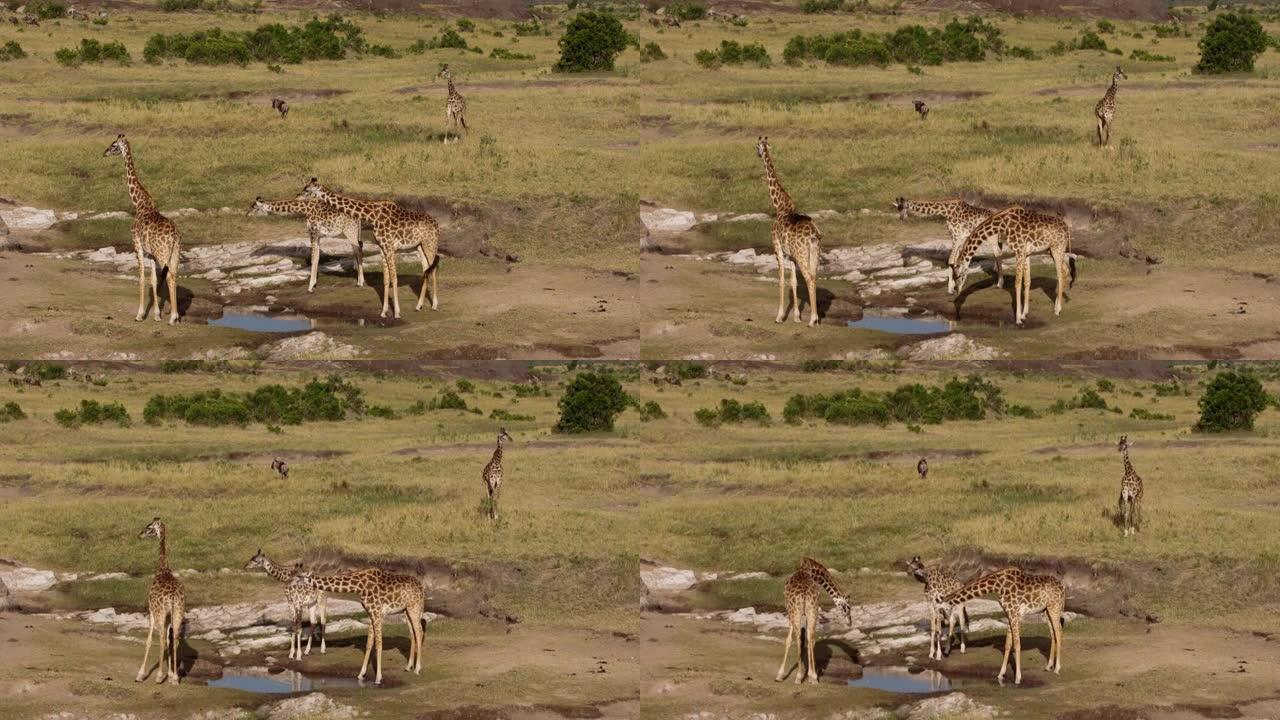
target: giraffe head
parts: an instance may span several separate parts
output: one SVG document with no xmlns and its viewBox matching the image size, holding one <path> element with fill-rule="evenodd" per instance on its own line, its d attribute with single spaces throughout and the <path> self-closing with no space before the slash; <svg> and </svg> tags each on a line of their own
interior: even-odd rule
<svg viewBox="0 0 1280 720">
<path fill-rule="evenodd" d="M 908 573 L 919 581 L 924 582 L 926 579 L 926 569 L 919 555 L 915 556 L 907 563 Z"/>
<path fill-rule="evenodd" d="M 310 587 L 314 574 L 310 571 L 303 571 L 301 568 L 301 562 L 296 566 L 292 584 L 301 587 Z"/>
<path fill-rule="evenodd" d="M 245 570 L 261 569 L 265 570 L 269 561 L 260 548 L 245 566 Z"/>
<path fill-rule="evenodd" d="M 139 533 L 139 538 L 151 538 L 164 539 L 165 527 L 158 516 Z"/>
<path fill-rule="evenodd" d="M 321 199 L 325 197 L 328 193 L 328 189 L 319 183 L 316 177 L 312 177 L 305 185 L 299 197 L 305 197 Z"/>
<path fill-rule="evenodd" d="M 104 157 L 113 155 L 126 156 L 129 151 L 129 144 L 123 133 L 119 134 L 114 142 L 110 144 L 103 154 Z"/>
<path fill-rule="evenodd" d="M 1119 66 L 1117 66 L 1113 75 L 1112 82 L 1114 83 L 1122 79 L 1127 81 L 1127 76 Z"/>
<path fill-rule="evenodd" d="M 260 217 L 269 215 L 268 204 L 259 196 L 255 198 L 255 199 L 247 213 L 247 215 Z"/>
<path fill-rule="evenodd" d="M 507 432 L 504 428 L 500 428 L 497 438 L 500 445 L 504 442 L 513 442 L 512 438 Z"/>
<path fill-rule="evenodd" d="M 448 80 L 452 80 L 452 75 L 448 63 L 443 63 L 440 68 L 440 70 L 437 77 L 442 77 Z"/>
<path fill-rule="evenodd" d="M 1127 435 L 1122 435 L 1119 440 L 1117 447 L 1117 451 L 1122 452 L 1127 452 L 1131 448 L 1131 444 L 1128 440 Z"/>
<path fill-rule="evenodd" d="M 757 156 L 763 159 L 767 157 L 769 153 L 769 146 L 767 136 L 758 136 L 757 151 Z"/>
<path fill-rule="evenodd" d="M 909 203 L 905 198 L 900 196 L 893 203 L 895 209 L 898 213 L 900 220 L 906 220 L 910 213 Z"/>
<path fill-rule="evenodd" d="M 851 606 L 847 598 L 839 597 L 834 600 L 835 606 L 838 612 L 841 613 L 844 618 L 846 625 L 852 627 L 852 615 Z"/>
</svg>

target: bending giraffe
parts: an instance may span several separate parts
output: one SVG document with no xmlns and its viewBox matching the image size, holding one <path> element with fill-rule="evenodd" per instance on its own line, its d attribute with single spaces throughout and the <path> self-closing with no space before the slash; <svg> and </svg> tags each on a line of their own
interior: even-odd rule
<svg viewBox="0 0 1280 720">
<path fill-rule="evenodd" d="M 169 324 L 174 324 L 179 318 L 176 293 L 179 256 L 180 236 L 174 223 L 158 211 L 151 196 L 141 183 L 137 174 L 131 147 L 123 134 L 119 134 L 115 141 L 104 151 L 103 156 L 119 155 L 124 159 L 129 196 L 134 209 L 134 217 L 131 228 L 131 235 L 138 263 L 139 305 L 135 320 L 142 321 L 146 316 L 145 258 L 152 259 L 151 287 L 155 320 L 159 321 L 161 301 L 158 290 L 159 273 L 165 271 L 170 307 Z"/>
<path fill-rule="evenodd" d="M 775 212 L 775 219 L 770 233 L 778 265 L 779 281 L 779 306 L 776 322 L 782 323 L 786 317 L 785 284 L 785 261 L 789 259 L 793 265 L 790 285 L 794 321 L 801 322 L 801 313 L 797 290 L 797 274 L 803 276 L 808 290 L 810 310 L 809 327 L 818 323 L 817 292 L 817 272 L 820 260 L 821 235 L 811 217 L 798 213 L 790 196 L 781 185 L 775 169 L 767 137 L 758 138 L 757 153 L 764 163 L 766 183 Z"/>
<path fill-rule="evenodd" d="M 1119 499 L 1119 508 L 1123 519 L 1124 533 L 1125 537 L 1136 533 L 1141 523 L 1141 503 L 1143 496 L 1143 481 L 1134 469 L 1130 461 L 1129 452 L 1131 446 L 1126 435 L 1122 435 L 1116 449 L 1123 454 L 1124 471 Z"/>
<path fill-rule="evenodd" d="M 949 655 L 954 642 L 957 617 L 960 621 L 960 652 L 965 653 L 969 622 L 967 610 L 963 604 L 957 607 L 944 604 L 942 600 L 948 594 L 960 589 L 962 585 L 952 572 L 940 567 L 927 568 L 919 556 L 915 556 L 906 564 L 909 574 L 924 585 L 924 593 L 930 609 L 930 659 L 942 659 L 945 655 Z M 947 648 L 943 651 L 941 635 L 941 626 L 944 616 L 948 625 Z"/>
<path fill-rule="evenodd" d="M 416 310 L 421 310 L 427 296 L 430 283 L 431 309 L 438 310 L 438 292 L 437 283 L 439 231 L 436 221 L 428 214 L 405 210 L 394 202 L 361 199 L 335 192 L 321 185 L 314 176 L 304 187 L 302 195 L 321 200 L 337 211 L 371 224 L 383 259 L 383 293 L 381 317 L 386 317 L 389 304 L 394 306 L 394 318 L 399 319 L 401 314 L 398 296 L 398 275 L 396 267 L 396 251 L 403 249 L 417 249 L 423 268 L 422 283 Z"/>
<path fill-rule="evenodd" d="M 442 65 L 438 77 L 444 77 L 447 82 L 446 118 L 449 126 L 454 132 L 455 137 L 461 139 L 461 135 L 458 131 L 459 124 L 463 130 L 469 130 L 465 120 L 466 103 L 463 97 L 455 88 L 451 71 L 447 63 Z M 447 128 L 441 143 L 447 142 L 449 133 Z"/>
<path fill-rule="evenodd" d="M 807 678 L 808 682 L 816 684 L 819 678 L 814 657 L 815 635 L 819 610 L 818 597 L 819 588 L 825 590 L 844 617 L 847 624 L 852 625 L 852 611 L 847 597 L 834 581 L 828 569 L 818 561 L 807 557 L 802 559 L 798 568 L 789 578 L 784 587 L 785 604 L 789 623 L 789 630 L 784 649 L 784 655 L 775 680 L 781 682 L 786 675 L 790 649 L 794 635 L 798 652 L 798 662 L 795 683 L 799 684 Z"/>
<path fill-rule="evenodd" d="M 166 527 L 158 516 L 139 533 L 139 538 L 155 538 L 159 540 L 159 561 L 148 592 L 149 629 L 142 664 L 135 679 L 140 683 L 147 675 L 149 654 L 153 636 L 159 628 L 161 634 L 161 654 L 157 672 L 156 683 L 163 683 L 167 677 L 174 685 L 179 682 L 177 655 L 183 622 L 185 595 L 184 585 L 171 571 L 168 563 Z"/>
<path fill-rule="evenodd" d="M 248 215 L 261 217 L 271 215 L 302 216 L 310 239 L 310 276 L 308 292 L 314 292 L 317 281 L 321 237 L 345 237 L 353 246 L 357 276 L 356 285 L 361 288 L 365 285 L 363 269 L 363 246 L 360 236 L 361 225 L 359 220 L 337 210 L 317 199 L 303 198 L 281 201 L 265 201 L 259 196 L 248 211 Z"/>
<path fill-rule="evenodd" d="M 301 571 L 301 563 L 290 569 L 277 565 L 264 555 L 260 548 L 246 565 L 245 570 L 262 569 L 269 576 L 285 585 L 285 598 L 291 609 L 292 617 L 289 659 L 301 660 L 304 654 L 309 654 L 317 629 L 320 628 L 320 654 L 326 654 L 326 643 L 323 629 L 327 622 L 325 597 L 322 591 L 309 588 L 296 580 Z M 304 653 L 301 640 L 301 629 L 302 613 L 304 609 L 309 610 L 310 631 Z M 317 609 L 319 614 L 319 623 L 317 623 Z"/>
<path fill-rule="evenodd" d="M 1053 576 L 1031 574 L 1011 566 L 980 577 L 942 598 L 942 603 L 951 606 L 988 595 L 996 595 L 1007 619 L 1008 629 L 1001 668 L 996 679 L 1003 685 L 1011 648 L 1014 654 L 1015 668 L 1015 684 L 1021 683 L 1021 624 L 1024 614 L 1045 611 L 1050 631 L 1050 647 L 1046 669 L 1058 674 L 1061 668 L 1062 618 L 1065 602 L 1065 591 L 1061 580 Z"/>
<path fill-rule="evenodd" d="M 1021 326 L 1029 310 L 1031 279 L 1030 255 L 1047 251 L 1051 254 L 1057 272 L 1057 287 L 1053 314 L 1060 315 L 1068 277 L 1073 287 L 1076 276 L 1075 256 L 1070 253 L 1071 233 L 1069 226 L 1062 218 L 1030 211 L 1017 205 L 996 213 L 973 229 L 950 264 L 951 277 L 958 294 L 962 290 L 969 271 L 971 261 L 981 243 L 990 240 L 1013 249 L 1015 256 L 1015 322 Z"/>
<path fill-rule="evenodd" d="M 300 587 L 334 593 L 356 594 L 368 615 L 370 623 L 363 664 L 356 678 L 363 681 L 367 671 L 371 654 L 375 654 L 375 684 L 382 683 L 382 665 L 383 623 L 387 615 L 403 611 L 406 615 L 410 633 L 410 645 L 406 672 L 421 673 L 421 652 L 425 629 L 423 618 L 425 610 L 425 593 L 421 582 L 417 577 L 371 568 L 329 575 L 315 575 L 309 572 L 299 573 L 294 580 Z"/>
<path fill-rule="evenodd" d="M 958 199 L 952 199 L 937 201 L 911 201 L 899 196 L 893 205 L 904 221 L 908 216 L 931 217 L 942 217 L 945 221 L 952 241 L 948 264 L 950 266 L 955 264 L 965 241 L 973 230 L 992 215 L 994 211 L 973 205 Z M 992 245 L 995 268 L 996 286 L 1002 288 L 1003 278 L 1001 261 L 1002 249 L 999 235 L 992 237 Z M 954 274 L 949 274 L 948 279 L 948 293 L 953 295 L 957 292 Z"/>
<path fill-rule="evenodd" d="M 504 440 L 513 442 L 511 436 L 506 432 L 505 428 L 501 428 L 497 436 L 497 444 L 489 462 L 485 465 L 482 475 L 486 485 L 490 502 L 489 507 L 489 515 L 492 520 L 498 520 L 498 497 L 503 477 L 503 468 L 502 464 Z"/>
<path fill-rule="evenodd" d="M 1119 79 L 1127 80 L 1127 76 L 1118 65 L 1112 76 L 1111 82 L 1104 96 L 1095 107 L 1095 116 L 1097 120 L 1097 131 L 1099 146 L 1109 146 L 1110 131 L 1115 112 L 1117 88 Z"/>
</svg>

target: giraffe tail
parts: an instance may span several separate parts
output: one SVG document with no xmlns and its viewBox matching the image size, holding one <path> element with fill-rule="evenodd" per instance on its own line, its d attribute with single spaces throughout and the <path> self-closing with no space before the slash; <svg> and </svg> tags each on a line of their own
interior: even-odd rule
<svg viewBox="0 0 1280 720">
<path fill-rule="evenodd" d="M 1073 253 L 1068 253 L 1067 257 L 1069 269 L 1069 274 L 1070 278 L 1069 287 L 1073 287 L 1077 277 L 1077 256 Z"/>
<path fill-rule="evenodd" d="M 470 130 L 465 120 L 465 115 L 459 115 L 459 121 L 463 129 Z"/>
</svg>

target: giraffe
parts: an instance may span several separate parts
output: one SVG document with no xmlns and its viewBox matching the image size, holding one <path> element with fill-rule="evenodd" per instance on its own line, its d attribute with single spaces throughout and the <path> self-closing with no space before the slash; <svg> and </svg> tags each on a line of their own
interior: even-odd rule
<svg viewBox="0 0 1280 720">
<path fill-rule="evenodd" d="M 900 196 L 894 201 L 894 206 L 903 220 L 910 216 L 929 217 L 942 217 L 945 221 L 952 241 L 948 264 L 954 265 L 966 239 L 975 228 L 990 217 L 994 211 L 970 204 L 960 199 L 952 199 L 936 201 L 910 201 Z M 1002 249 L 998 235 L 993 238 L 993 254 L 995 266 L 996 287 L 1002 287 L 1003 277 L 1001 261 Z M 954 295 L 957 291 L 954 276 L 948 276 L 948 294 Z"/>
<path fill-rule="evenodd" d="M 1119 506 L 1124 522 L 1124 537 L 1137 533 L 1141 521 L 1141 503 L 1144 491 L 1142 478 L 1135 471 L 1130 461 L 1129 452 L 1131 446 L 1126 435 L 1122 435 L 1116 449 L 1123 454 L 1124 472 L 1119 500 Z"/>
<path fill-rule="evenodd" d="M 1015 322 L 1021 326 L 1029 310 L 1031 275 L 1030 255 L 1048 250 L 1052 257 L 1057 271 L 1057 287 L 1053 314 L 1060 315 L 1068 274 L 1073 287 L 1076 276 L 1075 256 L 1070 252 L 1071 238 L 1070 228 L 1062 218 L 1030 211 L 1020 206 L 1014 206 L 996 213 L 973 229 L 950 264 L 951 277 L 956 286 L 956 293 L 962 290 L 969 271 L 969 264 L 978 247 L 986 240 L 993 239 L 999 244 L 1012 248 L 1015 254 Z"/>
<path fill-rule="evenodd" d="M 442 143 L 447 141 L 449 133 L 449 128 L 453 129 L 455 137 L 461 140 L 461 135 L 457 131 L 460 123 L 462 130 L 469 130 L 465 121 L 466 104 L 464 98 L 456 89 L 454 85 L 452 74 L 447 63 L 441 65 L 441 69 L 437 77 L 444 77 L 448 85 L 446 108 L 446 116 L 448 127 L 442 139 Z"/>
<path fill-rule="evenodd" d="M 926 120 L 929 113 L 930 109 L 926 102 L 919 100 L 914 100 L 913 103 L 915 110 L 919 115 L 921 121 Z"/>
<path fill-rule="evenodd" d="M 818 561 L 806 556 L 784 585 L 785 604 L 789 622 L 789 630 L 785 646 L 783 659 L 775 680 L 780 683 L 785 676 L 793 636 L 795 637 L 799 657 L 795 681 L 798 685 L 807 677 L 809 683 L 817 684 L 818 678 L 814 656 L 815 634 L 819 609 L 818 598 L 818 588 L 824 589 L 832 599 L 838 611 L 843 614 L 847 624 L 852 625 L 852 611 L 847 597 L 835 583 L 828 569 Z M 807 674 L 804 668 L 807 660 Z"/>
<path fill-rule="evenodd" d="M 275 458 L 271 464 L 271 468 L 279 474 L 282 479 L 287 479 L 289 475 L 289 467 L 287 463 L 281 459 Z"/>
<path fill-rule="evenodd" d="M 917 472 L 922 480 L 927 479 L 929 467 L 927 459 L 922 457 L 917 464 Z"/>
<path fill-rule="evenodd" d="M 286 119 L 289 111 L 289 105 L 285 100 L 278 98 L 274 98 L 272 101 L 272 107 L 279 113 L 281 120 Z"/>
<path fill-rule="evenodd" d="M 334 209 L 326 203 L 312 198 L 299 198 L 281 201 L 264 201 L 259 195 L 248 212 L 249 216 L 287 215 L 291 216 L 302 215 L 310 240 L 310 276 L 308 292 L 314 292 L 317 281 L 320 241 L 324 237 L 344 237 L 353 245 L 357 276 L 356 285 L 362 288 L 365 284 L 363 269 L 363 244 L 360 238 L 361 223 L 358 219 Z"/>
<path fill-rule="evenodd" d="M 924 593 L 930 607 L 930 659 L 942 659 L 945 654 L 949 654 L 954 641 L 957 616 L 960 620 L 960 652 L 965 653 L 969 621 L 967 611 L 962 603 L 959 607 L 945 605 L 942 600 L 946 595 L 961 588 L 961 584 L 952 572 L 940 567 L 927 568 L 919 556 L 914 556 L 907 565 L 909 574 L 924 585 Z M 947 651 L 943 652 L 941 633 L 941 624 L 945 616 L 948 623 Z"/>
<path fill-rule="evenodd" d="M 1127 80 L 1127 76 L 1118 65 L 1112 76 L 1111 82 L 1106 92 L 1095 108 L 1095 116 L 1097 120 L 1097 131 L 1099 146 L 1109 146 L 1110 131 L 1115 112 L 1115 100 L 1118 87 L 1118 81 L 1122 79 Z"/>
<path fill-rule="evenodd" d="M 170 309 L 169 325 L 179 320 L 176 294 L 179 257 L 180 236 L 174 223 L 158 211 L 151 196 L 141 183 L 137 174 L 131 147 L 124 134 L 119 134 L 116 140 L 104 151 L 103 156 L 119 155 L 124 159 L 127 185 L 134 212 L 131 234 L 138 263 L 139 291 L 139 307 L 135 320 L 142 321 L 146 315 L 146 300 L 144 259 L 149 256 L 153 262 L 151 284 L 155 320 L 160 321 L 160 298 L 158 288 L 158 274 L 165 269 Z"/>
<path fill-rule="evenodd" d="M 502 459 L 503 455 L 503 440 L 513 442 L 511 437 L 504 428 L 501 428 L 497 436 L 497 444 L 491 458 L 484 468 L 482 476 L 486 484 L 490 501 L 489 512 L 491 520 L 497 520 L 497 511 L 498 495 L 503 477 Z"/>
<path fill-rule="evenodd" d="M 174 685 L 179 682 L 177 657 L 183 622 L 185 591 L 182 582 L 171 572 L 168 562 L 166 542 L 167 538 L 166 527 L 158 516 L 139 533 L 139 538 L 157 538 L 159 542 L 159 561 L 148 592 L 149 628 L 142 664 L 135 679 L 139 683 L 145 678 L 148 670 L 148 659 L 153 636 L 159 628 L 161 632 L 161 653 L 156 682 L 163 683 L 167 676 Z"/>
<path fill-rule="evenodd" d="M 410 647 L 405 671 L 421 674 L 421 652 L 425 628 L 422 621 L 425 610 L 425 593 L 420 579 L 408 575 L 392 573 L 376 568 L 370 568 L 329 575 L 315 575 L 309 572 L 299 573 L 294 580 L 300 587 L 334 593 L 356 594 L 369 617 L 370 623 L 363 664 L 357 678 L 363 682 L 371 654 L 376 652 L 375 665 L 375 684 L 382 683 L 382 645 L 383 623 L 386 615 L 402 611 L 406 613 L 410 634 Z"/>
<path fill-rule="evenodd" d="M 1044 611 L 1048 620 L 1051 644 L 1046 669 L 1059 674 L 1061 665 L 1062 622 L 1065 600 L 1065 591 L 1062 581 L 1055 576 L 1030 574 L 1018 568 L 1008 567 L 980 577 L 943 597 L 942 602 L 950 606 L 983 596 L 995 594 L 1007 616 L 1008 628 L 1002 664 L 997 680 L 1003 685 L 1011 647 L 1015 654 L 1015 684 L 1021 683 L 1021 641 L 1020 632 L 1022 617 L 1028 613 Z"/>
<path fill-rule="evenodd" d="M 335 192 L 322 185 L 313 177 L 304 187 L 302 195 L 321 200 L 338 211 L 371 224 L 383 258 L 383 299 L 380 317 L 386 317 L 389 303 L 394 306 L 394 318 L 399 319 L 401 314 L 398 293 L 398 276 L 396 266 L 396 251 L 402 249 L 417 249 L 423 268 L 422 283 L 419 298 L 415 310 L 421 310 L 428 293 L 428 281 L 431 288 L 431 310 L 438 310 L 438 290 L 437 285 L 439 230 L 436 222 L 429 214 L 405 210 L 394 202 L 361 199 Z"/>
<path fill-rule="evenodd" d="M 790 259 L 793 264 L 790 286 L 794 321 L 801 322 L 801 313 L 797 290 L 797 273 L 804 277 L 808 289 L 810 309 L 809 327 L 813 327 L 818 321 L 817 294 L 817 271 L 820 260 L 821 234 L 811 218 L 797 212 L 794 203 L 779 181 L 774 165 L 767 137 L 758 137 L 757 153 L 764 163 L 766 182 L 770 197 L 775 209 L 775 219 L 772 227 L 771 236 L 778 264 L 779 280 L 779 308 L 775 322 L 782 323 L 786 317 L 785 290 L 785 260 Z"/>
<path fill-rule="evenodd" d="M 298 581 L 298 576 L 301 572 L 301 562 L 291 569 L 279 566 L 266 557 L 260 548 L 246 565 L 245 570 L 261 569 L 274 579 L 285 584 L 285 598 L 290 607 L 293 617 L 291 628 L 289 659 L 301 660 L 304 654 L 309 654 L 317 628 L 320 627 L 320 654 L 326 654 L 326 643 L 323 629 L 327 621 L 325 596 L 322 591 L 313 589 Z M 302 613 L 304 609 L 309 611 L 310 631 L 304 653 L 301 641 L 301 631 Z M 319 624 L 317 624 L 317 609 L 319 614 Z"/>
</svg>

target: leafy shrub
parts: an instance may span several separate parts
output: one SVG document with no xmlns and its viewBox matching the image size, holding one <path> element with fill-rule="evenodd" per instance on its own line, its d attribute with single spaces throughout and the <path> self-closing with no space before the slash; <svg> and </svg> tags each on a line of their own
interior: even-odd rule
<svg viewBox="0 0 1280 720">
<path fill-rule="evenodd" d="M 843 0 L 805 0 L 801 6 L 802 13 L 813 14 L 838 11 L 842 9 L 844 4 Z"/>
<path fill-rule="evenodd" d="M 399 53 L 389 45 L 379 44 L 370 44 L 367 49 L 368 54 L 375 56 L 393 59 L 400 57 Z"/>
<path fill-rule="evenodd" d="M 428 403 L 420 400 L 409 408 L 408 413 L 415 415 L 420 415 L 427 411 L 444 410 L 479 411 L 469 407 L 464 399 L 455 391 L 451 389 L 446 389 Z"/>
<path fill-rule="evenodd" d="M 202 0 L 160 0 L 160 9 L 165 12 L 177 12 L 189 10 L 198 10 L 201 6 Z"/>
<path fill-rule="evenodd" d="M 59 63 L 68 66 L 77 66 L 84 63 L 96 64 L 111 60 L 127 66 L 131 63 L 131 57 L 126 47 L 118 41 L 113 41 L 102 43 L 94 39 L 82 38 L 78 48 L 63 48 L 55 51 L 55 57 Z"/>
<path fill-rule="evenodd" d="M 1189 391 L 1175 378 L 1166 383 L 1152 383 L 1152 389 L 1157 397 L 1172 397 L 1189 395 Z"/>
<path fill-rule="evenodd" d="M 149 424 L 158 424 L 166 419 L 181 420 L 194 425 L 218 426 L 223 425 L 245 425 L 251 422 L 278 425 L 294 425 L 314 421 L 337 421 L 345 418 L 347 412 L 362 414 L 367 412 L 361 389 L 334 375 L 326 380 L 313 379 L 301 388 L 287 388 L 278 384 L 265 385 L 249 392 L 225 393 L 217 389 L 186 394 L 152 396 L 144 409 L 144 420 Z"/>
<path fill-rule="evenodd" d="M 536 18 L 527 22 L 515 22 L 512 27 L 514 32 L 517 36 L 536 36 L 550 34 L 538 21 Z"/>
<path fill-rule="evenodd" d="M 535 59 L 533 55 L 529 54 L 513 52 L 504 48 L 496 47 L 491 50 L 490 57 L 503 60 L 530 60 Z"/>
<path fill-rule="evenodd" d="M 162 361 L 159 366 L 161 373 L 172 374 L 200 371 L 202 365 L 200 360 L 180 360 L 173 359 Z"/>
<path fill-rule="evenodd" d="M 751 421 L 761 425 L 767 425 L 771 424 L 771 418 L 765 406 L 759 402 L 741 403 L 735 399 L 721 399 L 718 409 L 704 408 L 695 411 L 695 419 L 702 425 L 712 427 L 727 423 L 736 424 Z"/>
<path fill-rule="evenodd" d="M 1096 24 L 1098 33 L 1109 34 L 1114 34 L 1115 30 L 1115 25 L 1111 21 L 1104 19 L 1099 19 Z"/>
<path fill-rule="evenodd" d="M 587 11 L 578 14 L 569 24 L 559 42 L 561 56 L 554 69 L 564 72 L 608 71 L 613 69 L 616 56 L 628 46 L 630 39 L 617 17 L 607 11 Z"/>
<path fill-rule="evenodd" d="M 468 18 L 463 17 L 458 19 L 456 23 L 458 31 L 463 32 L 473 32 L 476 27 L 474 22 Z"/>
<path fill-rule="evenodd" d="M 489 418 L 507 422 L 532 421 L 535 419 L 532 415 L 512 413 L 504 409 L 495 409 L 491 411 Z"/>
<path fill-rule="evenodd" d="M 62 409 L 55 412 L 55 420 L 64 427 L 76 427 L 80 425 L 113 422 L 122 427 L 128 427 L 131 422 L 128 412 L 120 403 L 100 403 L 94 400 L 82 399 L 78 410 Z"/>
<path fill-rule="evenodd" d="M 474 383 L 464 378 L 462 379 L 458 379 L 455 384 L 458 391 L 464 393 L 475 393 L 475 387 Z"/>
<path fill-rule="evenodd" d="M 808 59 L 821 60 L 829 64 L 854 66 L 865 65 L 886 66 L 895 62 L 914 65 L 938 65 L 947 62 L 984 60 L 988 51 L 999 56 L 1007 50 L 1000 29 L 976 16 L 962 22 L 954 20 L 942 28 L 927 28 L 917 25 L 904 26 L 886 34 L 866 33 L 858 29 L 827 35 L 793 36 L 784 49 L 784 61 L 795 66 Z"/>
<path fill-rule="evenodd" d="M 369 405 L 365 410 L 365 415 L 386 419 L 394 419 L 398 416 L 393 409 L 387 406 Z"/>
<path fill-rule="evenodd" d="M 666 375 L 683 380 L 698 379 L 706 378 L 708 375 L 707 367 L 702 363 L 694 361 L 673 361 L 666 366 Z"/>
<path fill-rule="evenodd" d="M 0 409 L 0 422 L 7 422 L 23 419 L 27 416 L 16 402 L 11 401 L 4 404 Z"/>
<path fill-rule="evenodd" d="M 1038 413 L 1030 406 L 1017 404 L 1010 404 L 1005 409 L 1004 414 L 1013 417 L 1020 417 L 1030 419 L 1034 419 L 1040 417 Z"/>
<path fill-rule="evenodd" d="M 556 432 L 570 433 L 612 431 L 615 418 L 627 407 L 627 396 L 617 378 L 610 372 L 581 372 L 569 383 L 559 401 L 560 417 L 555 427 Z"/>
<path fill-rule="evenodd" d="M 1099 378 L 1096 382 L 1097 389 L 1102 392 L 1115 392 L 1115 386 L 1114 382 L 1106 378 Z"/>
<path fill-rule="evenodd" d="M 886 424 L 892 421 L 916 424 L 936 424 L 948 420 L 979 420 L 985 418 L 987 412 L 1004 413 L 1005 405 L 1000 387 L 972 375 L 964 381 L 954 377 L 942 387 L 917 384 L 905 385 L 886 393 L 868 392 L 856 387 L 846 391 L 829 394 L 793 395 L 784 407 L 784 421 L 797 424 L 804 418 L 819 418 L 834 424 Z"/>
<path fill-rule="evenodd" d="M 49 381 L 63 379 L 68 375 L 65 366 L 58 363 L 43 361 L 36 361 L 27 365 L 25 369 L 25 374 L 36 378 L 42 381 Z"/>
<path fill-rule="evenodd" d="M 1226 371 L 1217 374 L 1209 384 L 1199 401 L 1200 418 L 1194 429 L 1204 432 L 1223 432 L 1245 430 L 1252 430 L 1256 416 L 1265 409 L 1271 400 L 1258 379 L 1253 374 L 1243 371 Z"/>
<path fill-rule="evenodd" d="M 1175 420 L 1174 416 L 1170 414 L 1166 414 L 1150 411 L 1144 408 L 1136 407 L 1131 410 L 1130 417 L 1134 419 L 1147 420 Z"/>
<path fill-rule="evenodd" d="M 546 391 L 536 384 L 531 383 L 529 384 L 514 384 L 510 387 L 514 395 L 519 398 L 532 397 L 536 397 L 546 395 Z"/>
<path fill-rule="evenodd" d="M 761 67 L 768 67 L 771 63 L 771 59 L 766 49 L 760 43 L 754 43 L 743 45 L 733 40 L 724 40 L 717 51 L 702 50 L 695 53 L 695 60 L 705 67 L 712 68 L 721 65 L 737 65 L 752 61 Z"/>
<path fill-rule="evenodd" d="M 1158 24 L 1151 26 L 1152 32 L 1159 38 L 1179 37 L 1185 34 L 1184 29 L 1175 21 L 1171 21 L 1166 24 Z"/>
<path fill-rule="evenodd" d="M 649 42 L 640 49 L 639 56 L 642 63 L 665 60 L 667 56 L 661 48 L 656 42 Z"/>
<path fill-rule="evenodd" d="M 1201 58 L 1196 67 L 1197 72 L 1208 73 L 1249 72 L 1253 70 L 1256 57 L 1264 51 L 1268 44 L 1268 37 L 1259 21 L 1249 13 L 1224 13 L 1217 16 L 1209 26 L 1199 43 Z"/>
<path fill-rule="evenodd" d="M 343 60 L 349 52 L 360 54 L 371 51 L 359 26 L 335 14 L 324 19 L 314 18 L 302 26 L 287 27 L 278 23 L 266 24 L 247 32 L 226 32 L 216 27 L 191 33 L 153 34 L 144 46 L 144 59 L 150 63 L 158 63 L 165 59 L 183 59 L 190 63 L 211 65 L 226 64 L 243 65 L 253 61 L 277 64 L 298 64 L 308 60 Z M 390 49 L 383 46 L 380 53 Z"/>
<path fill-rule="evenodd" d="M 56 0 L 35 0 L 27 4 L 27 12 L 34 14 L 38 19 L 45 20 L 57 19 L 65 17 L 67 13 L 67 5 Z"/>
<path fill-rule="evenodd" d="M 1142 49 L 1136 49 L 1131 52 L 1130 59 L 1147 62 L 1174 62 L 1176 59 L 1172 56 L 1155 54 Z"/>
<path fill-rule="evenodd" d="M 1074 41 L 1072 49 L 1079 50 L 1100 50 L 1105 51 L 1109 49 L 1105 41 L 1096 33 L 1092 31 L 1084 31 L 1079 38 Z"/>
<path fill-rule="evenodd" d="M 705 5 L 689 0 L 677 0 L 666 7 L 666 12 L 681 21 L 690 21 L 704 19 L 707 13 Z"/>
<path fill-rule="evenodd" d="M 651 400 L 639 407 L 639 416 L 641 421 L 647 421 L 659 419 L 664 419 L 668 416 L 657 402 Z"/>
<path fill-rule="evenodd" d="M 24 58 L 27 54 L 18 42 L 13 40 L 9 40 L 0 47 L 0 61 L 5 61 Z"/>
</svg>

